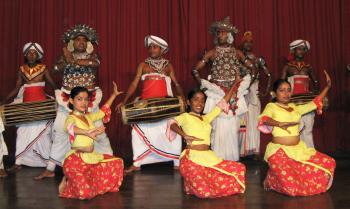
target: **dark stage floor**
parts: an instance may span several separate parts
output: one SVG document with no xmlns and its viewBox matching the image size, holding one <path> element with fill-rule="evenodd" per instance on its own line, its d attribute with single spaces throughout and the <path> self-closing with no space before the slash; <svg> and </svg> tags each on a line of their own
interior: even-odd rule
<svg viewBox="0 0 350 209">
<path fill-rule="evenodd" d="M 289 197 L 273 192 L 268 192 L 264 191 L 261 185 L 267 169 L 266 164 L 251 160 L 243 160 L 248 169 L 247 178 L 247 190 L 245 194 L 215 199 L 199 199 L 193 196 L 188 196 L 183 193 L 181 177 L 177 171 L 173 171 L 170 165 L 161 165 L 145 167 L 142 171 L 126 177 L 125 178 L 119 193 L 109 193 L 88 201 L 83 201 L 58 198 L 57 193 L 58 184 L 61 178 L 60 174 L 55 178 L 38 181 L 31 180 L 33 177 L 42 171 L 42 169 L 25 167 L 15 175 L 11 175 L 5 179 L 0 179 L 0 209 L 75 209 L 82 208 L 91 209 L 96 208 L 103 209 L 110 208 L 161 209 L 173 209 L 182 208 L 189 209 L 193 208 L 204 209 L 221 209 L 225 208 L 236 209 L 263 209 L 267 208 L 272 209 L 331 209 L 350 208 L 350 157 L 338 157 L 334 184 L 330 191 L 327 193 L 310 197 L 301 197 L 295 198 Z"/>
</svg>

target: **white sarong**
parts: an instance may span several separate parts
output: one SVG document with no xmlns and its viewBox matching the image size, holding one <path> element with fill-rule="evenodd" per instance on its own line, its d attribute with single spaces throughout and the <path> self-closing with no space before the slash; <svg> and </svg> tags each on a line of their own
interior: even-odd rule
<svg viewBox="0 0 350 209">
<path fill-rule="evenodd" d="M 4 140 L 2 133 L 5 129 L 4 130 L 4 126 L 1 116 L 0 118 L 0 169 L 4 169 L 3 158 L 4 155 L 8 155 L 8 152 L 7 147 Z"/>
<path fill-rule="evenodd" d="M 222 158 L 226 160 L 237 161 L 239 160 L 239 136 L 240 120 L 239 116 L 247 112 L 247 105 L 243 96 L 248 93 L 247 88 L 249 87 L 250 79 L 250 75 L 246 75 L 243 79 L 238 89 L 237 94 L 237 108 L 234 115 L 231 109 L 228 114 L 222 113 L 212 122 L 211 147 L 217 156 Z M 202 79 L 201 86 L 207 89 L 205 93 L 207 96 L 206 105 L 205 103 L 204 113 L 210 112 L 223 97 L 224 97 L 225 93 L 219 86 L 206 80 Z"/>
<path fill-rule="evenodd" d="M 21 124 L 17 126 L 16 149 L 15 155 L 16 159 L 15 164 L 18 165 L 24 165 L 34 167 L 46 167 L 48 162 L 50 149 L 52 144 L 52 131 L 53 121 L 49 120 L 50 121 L 38 121 L 27 123 Z M 21 87 L 18 94 L 13 103 L 23 103 L 23 94 L 26 87 L 41 86 L 45 86 L 45 82 L 37 82 L 39 83 L 26 84 Z"/>
<path fill-rule="evenodd" d="M 240 133 L 240 154 L 241 156 L 245 156 L 259 153 L 260 145 L 260 133 L 257 127 L 258 127 L 258 117 L 260 113 L 261 109 L 261 105 L 260 100 L 258 96 L 259 90 L 258 92 L 259 82 L 257 79 L 249 88 L 249 92 L 246 96 L 246 100 L 248 105 L 248 111 L 243 115 L 242 116 L 242 120 L 244 120 L 244 124 L 246 125 L 244 132 Z"/>
<path fill-rule="evenodd" d="M 167 119 L 156 122 L 132 124 L 132 136 L 133 162 L 133 166 L 139 167 L 142 165 L 168 161 L 173 161 L 175 166 L 179 166 L 179 157 L 181 153 L 181 136 L 177 136 L 172 140 L 169 139 L 166 134 L 168 122 L 171 119 Z M 155 75 L 164 77 L 166 82 L 167 92 L 168 96 L 173 96 L 171 85 L 171 80 L 169 76 L 157 74 L 151 73 L 153 74 L 145 74 L 141 77 L 143 81 L 147 76 L 151 75 Z"/>
</svg>

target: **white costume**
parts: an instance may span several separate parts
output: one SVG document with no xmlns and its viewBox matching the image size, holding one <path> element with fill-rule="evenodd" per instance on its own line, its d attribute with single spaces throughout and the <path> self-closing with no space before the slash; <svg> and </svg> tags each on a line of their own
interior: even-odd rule
<svg viewBox="0 0 350 209">
<path fill-rule="evenodd" d="M 239 138 L 240 118 L 239 116 L 247 112 L 247 105 L 243 96 L 248 93 L 247 89 L 250 83 L 250 75 L 246 75 L 243 79 L 238 89 L 237 96 L 237 108 L 234 115 L 231 109 L 228 114 L 222 113 L 213 121 L 212 125 L 211 142 L 212 150 L 220 157 L 226 160 L 239 161 Z M 219 86 L 206 80 L 202 79 L 201 86 L 207 89 L 205 93 L 207 96 L 206 104 L 203 112 L 206 113 L 210 112 L 220 100 L 224 97 L 225 93 Z"/>
<path fill-rule="evenodd" d="M 35 167 L 46 167 L 49 159 L 49 152 L 51 147 L 52 141 L 52 131 L 53 121 L 49 120 L 50 121 L 38 121 L 27 123 L 21 124 L 17 126 L 16 151 L 15 155 L 16 159 L 15 164 L 18 165 L 25 165 Z M 26 84 L 22 86 L 18 94 L 16 99 L 15 97 L 14 103 L 19 103 L 23 102 L 23 94 L 26 88 L 40 86 L 44 87 L 46 82 L 40 82 L 38 83 Z"/>
<path fill-rule="evenodd" d="M 260 133 L 257 127 L 258 127 L 258 121 L 257 119 L 261 111 L 261 104 L 258 95 L 259 90 L 258 89 L 259 85 L 259 81 L 255 80 L 249 89 L 249 93 L 245 96 L 247 103 L 248 107 L 248 111 L 243 115 L 242 114 L 242 119 L 244 120 L 246 127 L 245 132 L 241 133 L 240 152 L 240 156 L 245 156 L 259 153 L 260 145 Z"/>
<path fill-rule="evenodd" d="M 171 119 L 166 119 L 156 122 L 142 123 L 132 124 L 132 138 L 133 160 L 133 165 L 137 167 L 146 164 L 169 161 L 173 161 L 175 166 L 179 166 L 179 158 L 181 151 L 181 137 L 177 136 L 173 139 L 166 134 L 168 126 L 168 121 Z M 144 74 L 141 79 L 144 82 L 150 78 L 158 80 L 162 80 L 166 92 L 162 92 L 167 96 L 173 97 L 173 93 L 171 87 L 171 80 L 169 76 L 162 74 L 163 69 L 169 64 L 168 60 L 162 59 L 155 60 L 149 57 L 145 62 L 152 68 L 156 69 L 159 73 Z M 168 49 L 168 45 L 166 41 L 156 36 L 151 35 L 146 37 L 145 38 L 145 47 L 149 47 L 152 43 L 160 47 L 161 47 L 163 55 Z M 147 91 L 152 92 L 156 92 L 160 89 L 154 89 L 151 85 L 143 88 L 143 92 Z"/>
<path fill-rule="evenodd" d="M 171 119 L 166 119 L 156 122 L 142 123 L 132 124 L 132 138 L 133 160 L 133 166 L 140 167 L 141 165 L 169 161 L 173 161 L 175 166 L 179 166 L 179 158 L 181 151 L 181 136 L 177 135 L 172 141 L 166 134 L 168 122 Z M 163 75 L 155 73 L 146 74 L 141 77 L 143 81 L 148 76 L 159 76 L 165 79 L 166 83 L 167 90 L 168 96 L 173 96 L 171 88 L 171 81 L 170 77 Z"/>
<path fill-rule="evenodd" d="M 5 129 L 4 130 L 4 126 L 1 116 L 0 118 L 0 169 L 4 169 L 3 158 L 4 155 L 8 155 L 8 152 L 7 147 L 4 140 L 2 133 Z"/>
<path fill-rule="evenodd" d="M 49 157 L 49 152 L 51 147 L 52 141 L 52 129 L 53 123 L 50 119 L 49 121 L 39 121 L 21 124 L 17 126 L 16 151 L 15 155 L 16 159 L 15 164 L 18 165 L 25 165 L 35 167 L 46 167 Z M 20 89 L 16 98 L 15 98 L 13 103 L 31 102 L 38 101 L 42 101 L 46 99 L 44 94 L 45 82 L 36 82 L 38 83 L 24 84 Z M 46 66 L 38 63 L 37 67 L 31 68 L 26 67 L 28 66 L 20 66 L 21 73 L 25 76 L 27 80 L 32 80 L 37 76 L 44 73 L 46 69 Z M 43 51 L 41 46 L 37 43 L 31 43 L 31 42 L 24 45 L 23 52 L 25 57 L 30 49 L 37 51 L 39 61 L 43 56 Z M 40 99 L 36 101 L 35 97 L 30 99 L 24 97 L 32 97 L 34 94 L 38 94 Z"/>
</svg>

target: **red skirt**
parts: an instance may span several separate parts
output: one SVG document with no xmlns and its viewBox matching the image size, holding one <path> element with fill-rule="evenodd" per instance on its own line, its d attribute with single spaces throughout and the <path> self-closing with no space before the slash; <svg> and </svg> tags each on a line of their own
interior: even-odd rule
<svg viewBox="0 0 350 209">
<path fill-rule="evenodd" d="M 80 157 L 78 153 L 74 153 L 65 159 L 63 166 L 64 175 L 66 176 L 67 180 L 64 190 L 60 195 L 60 197 L 80 199 L 90 199 L 102 194 L 109 192 L 118 192 L 123 180 L 123 160 L 118 158 L 105 162 L 101 162 L 97 164 L 88 164 L 83 161 Z M 115 157 L 108 155 L 104 155 L 105 159 L 110 159 Z"/>
<path fill-rule="evenodd" d="M 188 157 L 188 152 L 180 159 L 180 172 L 184 179 L 184 189 L 187 194 L 191 194 L 196 196 L 200 198 L 215 198 L 220 197 L 227 196 L 239 193 L 244 193 L 245 189 L 238 182 L 234 177 L 223 173 L 219 171 L 212 168 L 202 166 L 195 163 L 191 161 Z M 245 186 L 245 174 L 246 170 L 245 166 L 241 163 L 230 161 L 225 160 L 215 166 L 220 169 L 224 170 L 230 173 L 234 173 Z"/>
<path fill-rule="evenodd" d="M 291 196 L 306 196 L 318 194 L 326 192 L 328 186 L 332 177 L 327 173 L 325 171 L 308 164 L 304 164 L 289 158 L 283 149 L 279 149 L 275 154 L 268 158 L 269 169 L 265 181 L 265 186 L 278 192 Z M 306 162 L 310 162 L 319 166 L 331 172 L 332 176 L 333 176 L 336 164 L 334 159 L 326 155 L 319 152 L 317 152 Z"/>
</svg>

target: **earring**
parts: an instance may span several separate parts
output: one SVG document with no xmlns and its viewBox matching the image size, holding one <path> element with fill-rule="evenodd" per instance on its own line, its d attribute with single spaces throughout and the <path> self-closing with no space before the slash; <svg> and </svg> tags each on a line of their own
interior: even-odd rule
<svg viewBox="0 0 350 209">
<path fill-rule="evenodd" d="M 71 39 L 67 45 L 67 48 L 69 52 L 73 52 L 74 50 L 74 41 L 72 40 Z"/>
<path fill-rule="evenodd" d="M 276 98 L 276 93 L 272 91 L 271 90 L 270 94 L 272 98 Z"/>
<path fill-rule="evenodd" d="M 89 41 L 88 40 L 87 45 L 86 51 L 89 55 L 90 54 L 93 52 L 94 48 L 91 42 Z"/>
</svg>

